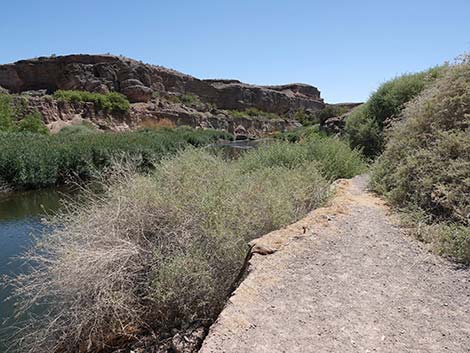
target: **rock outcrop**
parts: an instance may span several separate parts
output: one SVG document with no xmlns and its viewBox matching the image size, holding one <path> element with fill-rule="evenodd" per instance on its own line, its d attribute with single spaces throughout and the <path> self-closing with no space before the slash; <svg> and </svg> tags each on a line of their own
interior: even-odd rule
<svg viewBox="0 0 470 353">
<path fill-rule="evenodd" d="M 168 123 L 172 126 L 189 126 L 195 128 L 209 128 L 227 131 L 241 137 L 257 137 L 271 134 L 278 131 L 286 131 L 301 125 L 294 120 L 281 118 L 275 119 L 261 116 L 255 117 L 236 117 L 231 115 L 229 111 L 215 109 L 209 104 L 200 102 L 192 105 L 172 102 L 163 98 L 153 98 L 149 102 L 132 104 L 129 112 L 125 113 L 108 112 L 99 109 L 91 102 L 68 102 L 55 100 L 50 96 L 38 96 L 22 94 L 14 97 L 14 104 L 24 106 L 23 115 L 36 111 L 40 112 L 46 124 L 53 133 L 58 131 L 65 126 L 79 124 L 84 121 L 89 121 L 101 130 L 124 131 L 136 129 L 143 126 L 159 125 L 163 122 Z"/>
<path fill-rule="evenodd" d="M 333 106 L 342 107 L 348 111 L 343 114 L 333 117 L 329 118 L 322 124 L 321 129 L 329 134 L 343 134 L 347 118 L 355 108 L 362 105 L 363 103 L 338 103 Z"/>
<path fill-rule="evenodd" d="M 127 58 L 109 55 L 66 55 L 68 56 L 44 57 L 27 60 L 22 60 L 12 64 L 0 65 L 0 85 L 14 93 L 19 93 L 32 90 L 46 90 L 51 93 L 58 89 L 71 90 L 82 90 L 105 93 L 111 91 L 116 91 L 125 94 L 131 102 L 148 102 L 155 92 L 162 93 L 189 94 L 197 95 L 203 102 L 216 104 L 219 109 L 244 109 L 253 107 L 265 111 L 283 115 L 291 113 L 301 108 L 315 110 L 324 108 L 324 103 L 317 88 L 303 84 L 295 84 L 279 86 L 262 86 L 250 85 L 234 80 L 201 80 L 185 74 L 159 66 L 150 65 Z"/>
</svg>

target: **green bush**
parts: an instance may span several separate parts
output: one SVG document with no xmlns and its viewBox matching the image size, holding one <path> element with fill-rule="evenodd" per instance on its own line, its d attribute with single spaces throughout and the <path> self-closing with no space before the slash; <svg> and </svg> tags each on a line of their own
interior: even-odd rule
<svg viewBox="0 0 470 353">
<path fill-rule="evenodd" d="M 310 139 L 314 138 L 325 137 L 326 135 L 324 132 L 320 131 L 320 124 L 305 126 L 299 127 L 289 131 L 278 133 L 274 136 L 277 140 L 278 139 L 290 142 L 299 142 Z"/>
<path fill-rule="evenodd" d="M 24 118 L 17 123 L 17 131 L 22 132 L 27 132 L 43 134 L 48 134 L 49 132 L 47 127 L 44 123 L 41 115 L 38 111 L 25 116 Z"/>
<path fill-rule="evenodd" d="M 91 123 L 83 122 L 82 124 L 78 125 L 69 125 L 62 128 L 59 132 L 60 135 L 85 135 L 98 133 L 98 131 Z"/>
<path fill-rule="evenodd" d="M 37 111 L 27 114 L 27 100 L 23 97 L 17 96 L 14 104 L 13 96 L 6 94 L 0 94 L 0 133 L 11 132 L 27 132 L 44 134 L 48 134 L 49 131 L 43 121 L 41 114 Z M 22 120 L 18 118 L 22 116 Z"/>
<path fill-rule="evenodd" d="M 417 235 L 420 240 L 430 243 L 433 247 L 434 251 L 443 256 L 448 257 L 454 261 L 467 264 L 470 264 L 470 227 L 456 224 L 437 223 L 439 224 L 427 225 L 421 225 L 417 231 Z"/>
<path fill-rule="evenodd" d="M 183 104 L 190 105 L 196 104 L 200 103 L 200 100 L 198 96 L 191 94 L 185 94 L 181 96 L 180 99 Z"/>
<path fill-rule="evenodd" d="M 5 94 L 0 94 L 0 132 L 13 131 L 15 124 L 15 119 L 13 110 L 12 99 L 11 95 Z"/>
<path fill-rule="evenodd" d="M 346 120 L 345 132 L 353 148 L 357 147 L 362 148 L 364 153 L 369 157 L 375 157 L 382 152 L 384 140 L 383 132 L 388 119 L 398 118 L 406 103 L 410 101 L 445 73 L 448 65 L 444 65 L 427 70 L 423 72 L 412 74 L 406 74 L 389 81 L 381 85 L 377 91 L 373 93 L 367 102 L 362 106 L 356 109 L 350 114 Z"/>
<path fill-rule="evenodd" d="M 196 130 L 187 128 L 165 129 L 158 131 L 130 132 L 122 133 L 91 133 L 88 129 L 84 132 L 84 127 L 70 128 L 56 135 L 47 136 L 28 133 L 0 133 L 0 178 L 12 187 L 23 188 L 32 188 L 43 187 L 62 183 L 70 177 L 90 178 L 98 171 L 109 166 L 117 158 L 124 158 L 137 159 L 140 170 L 149 170 L 162 156 L 174 152 L 188 145 L 201 146 L 232 136 L 222 131 L 208 130 Z"/>
<path fill-rule="evenodd" d="M 230 115 L 231 116 L 237 118 L 249 118 L 258 117 L 271 119 L 274 120 L 278 120 L 282 118 L 277 114 L 264 111 L 261 110 L 253 107 L 246 109 L 242 111 L 236 110 L 230 110 L 228 111 Z"/>
<path fill-rule="evenodd" d="M 165 99 L 173 103 L 177 103 L 186 105 L 191 106 L 196 105 L 201 103 L 199 96 L 192 94 L 185 94 L 181 95 L 169 95 L 165 96 Z"/>
<path fill-rule="evenodd" d="M 366 171 L 367 167 L 359 151 L 352 150 L 346 142 L 335 138 L 327 137 L 322 138 L 318 137 L 297 144 L 287 143 L 277 143 L 268 148 L 262 148 L 247 155 L 240 161 L 240 165 L 243 170 L 247 172 L 263 168 L 281 166 L 287 168 L 291 168 L 306 162 L 316 162 L 318 169 L 324 177 L 330 180 L 341 178 L 350 178 Z"/>
<path fill-rule="evenodd" d="M 373 118 L 368 115 L 368 109 L 366 104 L 357 108 L 347 117 L 345 127 L 346 136 L 349 142 L 352 147 L 361 149 L 365 156 L 370 157 L 375 157 L 382 150 L 383 138 L 383 133 L 377 122 Z"/>
<path fill-rule="evenodd" d="M 449 255 L 464 259 L 469 250 L 459 246 L 468 247 L 468 229 L 462 228 L 470 226 L 470 90 L 470 63 L 467 58 L 463 63 L 450 67 L 444 76 L 440 78 L 430 87 L 423 92 L 402 111 L 402 121 L 391 132 L 384 152 L 374 167 L 372 185 L 376 191 L 386 196 L 393 204 L 406 209 L 417 209 L 428 215 L 428 224 L 442 223 L 442 239 L 435 242 L 442 249 L 448 249 Z"/>
<path fill-rule="evenodd" d="M 93 92 L 72 90 L 57 90 L 53 95 L 54 99 L 66 101 L 74 103 L 81 102 L 90 102 L 94 103 L 99 110 L 111 111 L 117 113 L 121 113 L 129 111 L 130 107 L 130 103 L 126 97 L 120 93 L 116 92 L 110 92 L 106 94 L 97 93 Z"/>
</svg>

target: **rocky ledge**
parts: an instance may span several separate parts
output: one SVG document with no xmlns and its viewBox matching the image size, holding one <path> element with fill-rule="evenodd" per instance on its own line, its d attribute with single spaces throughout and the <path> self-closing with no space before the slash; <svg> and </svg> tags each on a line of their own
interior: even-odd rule
<svg viewBox="0 0 470 353">
<path fill-rule="evenodd" d="M 234 116 L 231 111 L 217 109 L 210 104 L 199 102 L 188 104 L 172 101 L 164 97 L 156 97 L 145 103 L 136 103 L 132 104 L 129 112 L 116 113 L 97 109 L 94 103 L 88 102 L 69 102 L 57 100 L 49 95 L 32 96 L 28 93 L 14 96 L 14 104 L 24 106 L 23 115 L 36 111 L 40 112 L 44 122 L 54 134 L 67 125 L 79 125 L 86 121 L 91 122 L 98 130 L 124 131 L 133 130 L 144 127 L 161 126 L 173 127 L 180 126 L 189 126 L 195 128 L 208 128 L 227 131 L 233 134 L 238 138 L 249 138 L 269 135 L 275 132 L 291 130 L 301 125 L 293 119 L 266 117 L 262 115 L 245 117 Z"/>
</svg>

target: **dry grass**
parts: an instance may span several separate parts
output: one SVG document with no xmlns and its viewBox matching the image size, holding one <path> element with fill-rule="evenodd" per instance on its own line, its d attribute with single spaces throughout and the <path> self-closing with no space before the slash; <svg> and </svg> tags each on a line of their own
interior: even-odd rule
<svg viewBox="0 0 470 353">
<path fill-rule="evenodd" d="M 121 340 L 131 340 L 145 332 L 159 335 L 170 329 L 212 319 L 222 307 L 243 263 L 247 250 L 247 242 L 261 235 L 298 219 L 311 209 L 320 206 L 327 196 L 328 184 L 319 173 L 317 162 L 304 161 L 298 165 L 280 166 L 268 166 L 248 172 L 242 168 L 242 161 L 228 161 L 205 152 L 190 149 L 162 162 L 156 172 L 150 176 L 141 176 L 126 168 L 102 185 L 106 191 L 98 196 L 90 192 L 79 203 L 69 204 L 65 212 L 52 221 L 58 226 L 51 234 L 45 235 L 23 259 L 30 265 L 30 271 L 11 280 L 18 303 L 18 314 L 37 307 L 46 311 L 46 315 L 30 319 L 19 333 L 18 352 L 96 352 L 113 345 L 122 345 Z"/>
<path fill-rule="evenodd" d="M 164 118 L 160 119 L 150 119 L 144 120 L 140 123 L 140 127 L 143 129 L 149 129 L 158 130 L 164 128 L 175 128 L 176 124 L 172 121 L 168 119 Z"/>
</svg>

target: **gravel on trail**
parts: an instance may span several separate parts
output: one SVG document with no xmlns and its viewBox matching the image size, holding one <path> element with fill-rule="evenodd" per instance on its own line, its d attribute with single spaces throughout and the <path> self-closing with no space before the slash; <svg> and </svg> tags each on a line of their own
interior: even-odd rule
<svg viewBox="0 0 470 353">
<path fill-rule="evenodd" d="M 200 351 L 204 353 L 281 352 L 325 352 L 470 353 L 470 270 L 460 268 L 429 252 L 425 246 L 414 239 L 398 226 L 384 202 L 366 191 L 367 177 L 361 176 L 337 182 L 337 193 L 328 206 L 314 211 L 298 222 L 255 241 L 247 276 L 236 290 L 206 338 Z"/>
</svg>

